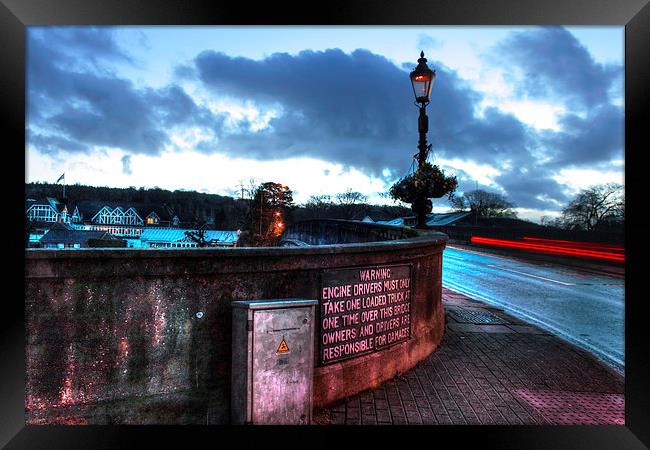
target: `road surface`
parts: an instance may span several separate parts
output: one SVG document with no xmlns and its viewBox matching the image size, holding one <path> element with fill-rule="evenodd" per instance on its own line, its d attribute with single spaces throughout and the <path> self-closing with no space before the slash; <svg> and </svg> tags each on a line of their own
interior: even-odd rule
<svg viewBox="0 0 650 450">
<path fill-rule="evenodd" d="M 624 371 L 624 276 L 550 263 L 526 261 L 512 257 L 492 254 L 475 249 L 458 248 L 453 246 L 447 246 L 443 254 L 443 286 L 496 306 L 565 339 L 590 352 L 620 371 Z"/>
</svg>

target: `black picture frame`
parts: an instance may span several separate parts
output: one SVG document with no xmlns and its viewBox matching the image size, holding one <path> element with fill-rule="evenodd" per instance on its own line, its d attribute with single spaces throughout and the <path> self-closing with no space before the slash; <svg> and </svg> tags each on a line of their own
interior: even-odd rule
<svg viewBox="0 0 650 450">
<path fill-rule="evenodd" d="M 318 2 L 267 2 L 254 5 L 247 2 L 161 0 L 2 0 L 0 7 L 0 40 L 4 51 L 0 76 L 0 97 L 5 143 L 5 234 L 6 289 L 3 304 L 0 346 L 2 381 L 0 389 L 0 444 L 12 448 L 118 448 L 133 447 L 156 448 L 182 445 L 186 448 L 198 447 L 203 440 L 210 445 L 225 445 L 224 432 L 241 441 L 254 438 L 266 446 L 311 445 L 314 438 L 338 446 L 342 441 L 332 439 L 332 433 L 344 432 L 355 437 L 380 441 L 395 434 L 403 444 L 421 445 L 422 439 L 434 446 L 472 444 L 490 448 L 568 448 L 647 448 L 650 444 L 650 376 L 649 349 L 642 309 L 647 296 L 642 286 L 644 269 L 642 259 L 647 249 L 640 183 L 645 166 L 640 162 L 648 143 L 650 84 L 650 7 L 647 0 L 503 0 L 481 1 L 462 0 L 414 1 L 355 0 Z M 625 284 L 626 372 L 626 426 L 543 426 L 371 427 L 313 427 L 301 430 L 255 427 L 196 427 L 28 426 L 24 422 L 25 357 L 24 291 L 18 279 L 24 279 L 23 223 L 15 215 L 24 205 L 24 191 L 16 187 L 25 182 L 18 179 L 25 168 L 25 160 L 20 151 L 25 141 L 25 59 L 26 27 L 32 25 L 92 25 L 104 25 L 428 25 L 625 25 L 625 154 L 626 202 L 631 205 L 626 222 L 626 280 Z"/>
</svg>

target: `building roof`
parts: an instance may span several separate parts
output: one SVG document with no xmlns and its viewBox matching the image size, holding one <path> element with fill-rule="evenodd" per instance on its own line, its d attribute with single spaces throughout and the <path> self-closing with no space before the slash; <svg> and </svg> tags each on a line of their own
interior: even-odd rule
<svg viewBox="0 0 650 450">
<path fill-rule="evenodd" d="M 376 223 L 385 225 L 400 226 L 404 226 L 404 218 L 395 218 L 395 219 L 383 221 L 377 221 Z"/>
<path fill-rule="evenodd" d="M 440 226 L 446 226 L 459 221 L 469 215 L 469 212 L 454 212 L 450 213 L 436 213 L 427 215 L 426 225 L 431 227 Z M 401 217 L 390 220 L 382 221 L 377 221 L 377 223 L 386 225 L 401 226 L 405 226 L 405 219 L 414 219 L 413 217 L 407 218 Z"/>
<path fill-rule="evenodd" d="M 426 222 L 427 226 L 444 226 L 449 225 L 465 217 L 471 213 L 468 212 L 455 212 L 451 213 L 443 213 L 433 214 L 429 214 Z"/>
<path fill-rule="evenodd" d="M 25 211 L 27 211 L 30 207 L 34 205 L 38 205 L 51 206 L 57 213 L 61 213 L 66 205 L 66 204 L 56 199 L 51 197 L 38 199 L 30 198 L 25 199 Z M 68 208 L 69 212 L 70 210 L 69 206 Z M 74 208 L 71 209 L 74 210 Z"/>
<path fill-rule="evenodd" d="M 132 207 L 143 220 L 153 212 L 163 221 L 171 221 L 174 216 L 180 217 L 172 208 L 165 204 L 137 202 L 118 202 L 91 200 L 83 200 L 76 204 L 85 221 L 91 220 L 102 208 L 107 207 L 114 209 L 118 207 L 125 211 Z"/>
<path fill-rule="evenodd" d="M 351 219 L 352 220 L 370 223 L 373 222 L 386 221 L 391 220 L 395 215 L 377 208 L 371 208 L 363 213 L 355 214 Z"/>
<path fill-rule="evenodd" d="M 46 200 L 42 199 L 37 199 L 29 198 L 25 200 L 25 211 L 27 211 L 31 206 L 36 205 L 48 205 L 49 207 L 49 203 Z"/>
<path fill-rule="evenodd" d="M 117 239 L 109 233 L 100 231 L 89 231 L 72 229 L 72 228 L 62 223 L 57 223 L 41 238 L 40 242 L 43 244 L 59 244 L 57 243 L 72 244 L 76 243 L 85 244 L 91 239 L 105 239 L 113 240 Z"/>
<path fill-rule="evenodd" d="M 140 237 L 141 241 L 158 242 L 193 242 L 189 237 L 185 235 L 185 231 L 196 231 L 196 230 L 164 228 L 145 228 Z M 216 240 L 219 243 L 235 243 L 238 239 L 237 231 L 205 230 L 205 237 L 206 241 Z"/>
</svg>

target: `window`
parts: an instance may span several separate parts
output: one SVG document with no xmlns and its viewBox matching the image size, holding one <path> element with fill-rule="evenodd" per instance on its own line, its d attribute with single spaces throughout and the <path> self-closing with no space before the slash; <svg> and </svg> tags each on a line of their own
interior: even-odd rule
<svg viewBox="0 0 650 450">
<path fill-rule="evenodd" d="M 158 224 L 160 219 L 158 215 L 156 213 L 152 211 L 147 217 L 146 219 L 146 223 L 149 224 Z"/>
</svg>

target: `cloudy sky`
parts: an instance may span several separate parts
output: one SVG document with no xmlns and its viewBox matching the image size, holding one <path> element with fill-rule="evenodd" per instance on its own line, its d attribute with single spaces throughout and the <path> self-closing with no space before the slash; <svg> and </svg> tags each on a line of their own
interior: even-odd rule
<svg viewBox="0 0 650 450">
<path fill-rule="evenodd" d="M 477 188 L 500 193 L 518 206 L 519 217 L 537 220 L 544 215 L 555 216 L 580 189 L 599 183 L 624 181 L 624 27 L 176 27 L 28 27 L 26 181 L 55 182 L 64 171 L 66 182 L 115 187 L 144 186 L 232 195 L 241 183 L 275 181 L 289 185 L 298 204 L 314 194 L 333 194 L 350 189 L 367 194 L 374 203 L 391 202 L 380 197 L 396 179 L 409 173 L 417 147 L 417 113 L 408 76 L 423 49 L 437 77 L 431 93 L 429 142 L 433 144 L 433 161 L 459 178 L 459 193 Z M 434 202 L 436 212 L 449 209 L 445 198 Z"/>
</svg>

